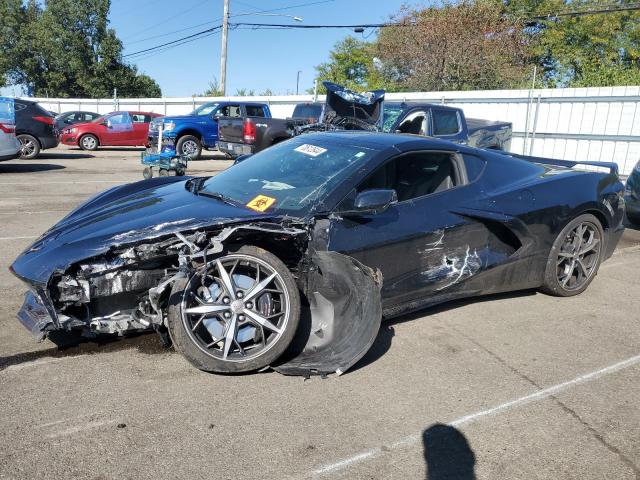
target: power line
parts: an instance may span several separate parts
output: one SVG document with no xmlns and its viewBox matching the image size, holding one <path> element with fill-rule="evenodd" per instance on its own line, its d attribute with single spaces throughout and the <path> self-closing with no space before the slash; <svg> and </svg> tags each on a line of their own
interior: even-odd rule
<svg viewBox="0 0 640 480">
<path fill-rule="evenodd" d="M 221 28 L 221 24 L 216 26 L 184 37 L 175 40 L 158 45 L 134 52 L 129 54 L 123 55 L 123 57 L 129 57 L 143 53 L 149 52 L 167 46 L 177 44 L 182 41 L 202 36 L 204 34 L 209 33 L 213 33 Z"/>
</svg>

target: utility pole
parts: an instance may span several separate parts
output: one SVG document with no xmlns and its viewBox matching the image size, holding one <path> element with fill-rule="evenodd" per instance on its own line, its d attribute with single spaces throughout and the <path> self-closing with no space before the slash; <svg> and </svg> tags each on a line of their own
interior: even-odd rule
<svg viewBox="0 0 640 480">
<path fill-rule="evenodd" d="M 297 71 L 296 88 L 296 95 L 300 94 L 299 93 L 299 87 L 300 75 L 302 71 L 298 70 L 300 71 Z"/>
<path fill-rule="evenodd" d="M 227 95 L 226 94 L 226 74 L 227 52 L 228 23 L 229 15 L 229 0 L 224 0 L 223 22 L 222 31 L 221 59 L 220 70 L 220 88 L 223 96 Z"/>
</svg>

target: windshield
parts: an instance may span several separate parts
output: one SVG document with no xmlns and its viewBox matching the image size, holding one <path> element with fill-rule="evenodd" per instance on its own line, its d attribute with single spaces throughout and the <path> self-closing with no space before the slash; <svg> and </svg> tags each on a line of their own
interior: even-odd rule
<svg viewBox="0 0 640 480">
<path fill-rule="evenodd" d="M 367 162 L 377 151 L 341 141 L 325 134 L 318 135 L 303 135 L 278 144 L 248 158 L 242 162 L 207 180 L 202 187 L 201 192 L 222 194 L 230 200 L 238 202 L 256 211 L 301 216 L 309 213 L 313 206 L 321 201 L 355 169 Z"/>
<path fill-rule="evenodd" d="M 383 120 L 383 132 L 390 132 L 390 130 L 404 110 L 401 105 L 386 104 L 384 105 Z"/>
<path fill-rule="evenodd" d="M 193 116 L 206 116 L 210 114 L 211 112 L 217 108 L 219 104 L 217 103 L 209 103 L 201 106 L 195 109 L 190 115 Z"/>
</svg>

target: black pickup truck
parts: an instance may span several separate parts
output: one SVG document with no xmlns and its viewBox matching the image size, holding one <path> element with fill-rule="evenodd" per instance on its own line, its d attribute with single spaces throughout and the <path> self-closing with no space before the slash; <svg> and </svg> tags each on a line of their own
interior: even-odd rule
<svg viewBox="0 0 640 480">
<path fill-rule="evenodd" d="M 367 130 L 430 136 L 448 140 L 458 143 L 485 149 L 509 150 L 512 136 L 512 123 L 465 118 L 464 112 L 458 108 L 426 103 L 384 102 L 384 90 L 362 93 L 356 93 L 329 82 L 324 82 L 327 92 L 324 110 L 318 124 L 305 125 L 309 121 L 298 119 L 219 118 L 218 148 L 222 151 L 234 156 L 254 153 L 297 134 L 310 130 L 314 131 L 336 129 Z"/>
</svg>

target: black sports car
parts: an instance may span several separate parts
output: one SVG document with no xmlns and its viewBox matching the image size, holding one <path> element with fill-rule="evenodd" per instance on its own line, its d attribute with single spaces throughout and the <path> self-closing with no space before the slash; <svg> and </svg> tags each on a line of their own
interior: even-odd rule
<svg viewBox="0 0 640 480">
<path fill-rule="evenodd" d="M 210 178 L 163 177 L 115 187 L 84 203 L 42 236 L 15 261 L 11 270 L 31 287 L 18 316 L 24 325 L 39 337 L 77 330 L 85 335 L 118 334 L 153 329 L 171 339 L 176 349 L 198 368 L 213 372 L 246 372 L 270 366 L 285 374 L 342 373 L 363 356 L 373 342 L 382 319 L 453 299 L 537 287 L 553 295 L 570 296 L 583 292 L 597 273 L 600 263 L 611 255 L 623 231 L 623 187 L 614 164 L 603 164 L 606 173 L 575 168 L 576 162 L 523 158 L 410 135 L 347 132 L 305 134 L 274 146 Z"/>
</svg>

